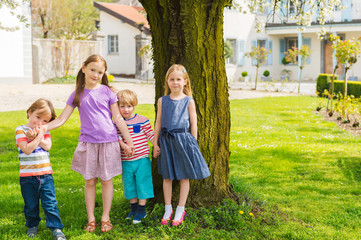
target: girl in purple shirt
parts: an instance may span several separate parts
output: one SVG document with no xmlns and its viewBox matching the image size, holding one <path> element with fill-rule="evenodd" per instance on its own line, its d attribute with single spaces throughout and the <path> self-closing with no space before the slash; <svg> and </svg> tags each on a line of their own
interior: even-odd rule
<svg viewBox="0 0 361 240">
<path fill-rule="evenodd" d="M 48 130 L 57 128 L 64 124 L 69 118 L 76 107 L 78 107 L 81 124 L 81 132 L 79 138 L 79 142 L 74 154 L 71 169 L 76 171 L 83 175 L 85 182 L 85 191 L 84 189 L 86 207 L 88 218 L 88 222 L 84 229 L 89 232 L 95 231 L 97 224 L 94 214 L 96 190 L 96 184 L 99 177 L 102 185 L 103 212 L 101 220 L 101 232 L 109 232 L 113 227 L 109 218 L 113 194 L 113 186 L 112 177 L 122 174 L 120 147 L 118 141 L 117 131 L 113 123 L 112 118 L 124 137 L 131 150 L 127 155 L 132 155 L 134 151 L 133 142 L 129 134 L 128 129 L 119 111 L 117 104 L 117 96 L 110 90 L 107 77 L 105 73 L 107 69 L 107 65 L 104 59 L 98 55 L 92 55 L 84 62 L 82 67 L 78 73 L 76 81 L 76 89 L 70 96 L 64 109 L 58 118 L 46 125 Z"/>
</svg>

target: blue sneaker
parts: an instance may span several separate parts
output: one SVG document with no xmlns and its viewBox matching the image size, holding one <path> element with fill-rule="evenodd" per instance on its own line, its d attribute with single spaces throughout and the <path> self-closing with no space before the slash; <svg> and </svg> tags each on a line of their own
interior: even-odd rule
<svg viewBox="0 0 361 240">
<path fill-rule="evenodd" d="M 131 211 L 125 219 L 129 220 L 133 218 L 136 214 L 136 211 Z"/>
<path fill-rule="evenodd" d="M 137 224 L 142 222 L 140 221 L 145 218 L 147 215 L 145 211 L 142 213 L 137 213 L 134 218 L 133 220 L 133 224 Z"/>
<path fill-rule="evenodd" d="M 33 238 L 36 237 L 37 233 L 38 235 L 38 228 L 36 227 L 30 227 L 32 228 L 28 228 L 26 233 L 29 238 Z"/>
<path fill-rule="evenodd" d="M 53 232 L 53 239 L 56 240 L 66 240 L 66 238 L 63 232 L 59 229 L 55 229 Z"/>
</svg>

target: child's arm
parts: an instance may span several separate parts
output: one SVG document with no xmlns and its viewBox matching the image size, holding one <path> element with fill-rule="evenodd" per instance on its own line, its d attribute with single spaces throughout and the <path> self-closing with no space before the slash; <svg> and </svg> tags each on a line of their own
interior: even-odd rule
<svg viewBox="0 0 361 240">
<path fill-rule="evenodd" d="M 33 141 L 29 142 L 25 139 L 22 141 L 18 142 L 18 145 L 21 150 L 26 154 L 28 155 L 32 153 L 40 143 L 46 131 L 46 127 L 42 126 L 41 126 L 39 130 L 37 135 Z"/>
<path fill-rule="evenodd" d="M 153 144 L 153 157 L 156 158 L 160 155 L 160 149 L 158 145 L 158 142 L 161 129 L 161 124 L 162 106 L 162 98 L 159 98 L 157 103 L 158 109 L 155 126 L 154 132 L 154 136 L 152 144 Z"/>
<path fill-rule="evenodd" d="M 62 112 L 59 117 L 47 124 L 47 130 L 50 130 L 55 129 L 63 125 L 69 118 L 73 112 L 75 108 L 67 104 Z"/>
<path fill-rule="evenodd" d="M 40 141 L 39 146 L 44 149 L 44 150 L 49 151 L 52 145 L 52 141 L 50 135 L 50 134 L 45 133 L 44 136 L 44 138 Z"/>
<path fill-rule="evenodd" d="M 123 140 L 118 139 L 118 141 L 120 145 L 121 148 L 124 149 L 126 155 L 128 156 L 132 156 L 132 150 L 133 152 L 132 148 L 125 143 L 124 142 Z"/>
<path fill-rule="evenodd" d="M 155 142 L 154 141 L 154 132 L 149 121 L 149 118 L 142 126 L 142 130 L 146 136 L 148 140 L 152 143 L 153 146 Z"/>
<path fill-rule="evenodd" d="M 66 105 L 66 106 L 58 118 L 52 121 L 46 125 L 48 131 L 59 127 L 63 125 L 69 118 L 73 112 L 74 110 L 74 108 L 69 105 Z M 31 130 L 27 131 L 26 136 L 29 140 L 33 140 L 36 136 L 36 131 L 29 131 Z"/>
<path fill-rule="evenodd" d="M 195 103 L 193 99 L 191 99 L 189 105 L 188 109 L 189 113 L 190 121 L 190 130 L 192 135 L 197 139 L 197 121 L 196 108 Z"/>
<path fill-rule="evenodd" d="M 123 137 L 126 141 L 128 146 L 132 149 L 132 153 L 134 154 L 134 145 L 131 137 L 129 133 L 128 128 L 123 118 L 120 113 L 116 102 L 112 104 L 111 103 L 110 109 L 115 123 L 121 133 Z"/>
</svg>

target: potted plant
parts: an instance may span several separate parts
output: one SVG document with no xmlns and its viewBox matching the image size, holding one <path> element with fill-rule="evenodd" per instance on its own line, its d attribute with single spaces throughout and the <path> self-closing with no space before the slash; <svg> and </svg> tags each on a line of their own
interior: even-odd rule
<svg viewBox="0 0 361 240">
<path fill-rule="evenodd" d="M 292 72 L 291 70 L 287 69 L 283 69 L 281 72 L 281 80 L 286 80 L 288 81 Z"/>
<path fill-rule="evenodd" d="M 250 78 L 249 79 L 248 72 L 247 71 L 243 71 L 241 74 L 244 81 L 245 82 L 249 82 Z"/>
<path fill-rule="evenodd" d="M 270 76 L 270 71 L 266 70 L 263 72 L 262 80 L 265 81 L 270 81 L 271 79 L 272 78 L 268 76 Z"/>
</svg>

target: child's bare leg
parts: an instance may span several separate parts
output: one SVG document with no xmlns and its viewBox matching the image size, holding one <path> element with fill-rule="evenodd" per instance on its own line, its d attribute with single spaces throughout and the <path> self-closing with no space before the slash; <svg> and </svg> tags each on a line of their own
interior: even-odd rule
<svg viewBox="0 0 361 240">
<path fill-rule="evenodd" d="M 134 198 L 129 200 L 131 204 L 136 203 L 138 202 L 138 198 Z"/>
<path fill-rule="evenodd" d="M 101 179 L 102 189 L 102 194 L 103 208 L 102 221 L 108 221 L 109 219 L 109 215 L 111 207 L 113 195 L 113 183 L 112 179 L 106 181 L 102 180 Z"/>
<path fill-rule="evenodd" d="M 144 205 L 142 206 L 146 205 L 146 203 L 147 199 L 139 199 L 139 205 Z"/>
<path fill-rule="evenodd" d="M 177 207 L 176 212 L 174 219 L 175 220 L 180 220 L 184 212 L 184 207 L 187 200 L 188 195 L 189 191 L 189 179 L 181 179 L 180 182 L 180 194 L 179 203 Z"/>
<path fill-rule="evenodd" d="M 172 211 L 171 199 L 172 197 L 172 180 L 168 179 L 163 179 L 163 190 L 164 194 L 165 208 L 165 212 L 163 216 L 163 219 L 168 219 L 171 217 Z"/>
<path fill-rule="evenodd" d="M 164 197 L 165 205 L 171 205 L 172 189 L 172 180 L 168 179 L 163 179 L 163 187 Z"/>
<path fill-rule="evenodd" d="M 178 206 L 184 207 L 186 203 L 189 191 L 189 179 L 181 179 L 180 182 L 180 195 L 179 202 Z"/>
<path fill-rule="evenodd" d="M 92 178 L 94 179 L 86 180 L 85 181 L 85 187 L 84 191 L 86 207 L 88 218 L 88 222 L 96 221 L 95 220 L 94 212 L 95 204 L 96 188 L 97 178 Z"/>
</svg>

